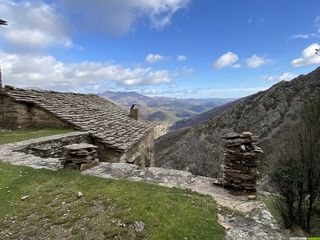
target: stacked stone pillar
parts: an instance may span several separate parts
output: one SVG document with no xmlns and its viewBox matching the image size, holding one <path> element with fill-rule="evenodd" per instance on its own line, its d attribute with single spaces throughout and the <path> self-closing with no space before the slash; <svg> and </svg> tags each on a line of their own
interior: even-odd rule
<svg viewBox="0 0 320 240">
<path fill-rule="evenodd" d="M 99 161 L 97 153 L 97 146 L 85 143 L 81 143 L 79 144 L 72 144 L 65 147 L 65 153 L 64 155 L 61 159 L 61 164 L 62 164 L 64 168 L 78 170 L 83 171 L 87 169 L 97 165 Z"/>
<path fill-rule="evenodd" d="M 257 137 L 253 136 L 252 132 L 243 132 L 242 134 L 236 133 L 229 133 L 223 136 L 224 144 L 224 156 L 222 164 L 223 179 L 223 183 L 224 187 L 233 190 L 237 191 L 250 192 L 255 192 L 257 188 L 257 181 L 259 177 L 259 173 L 258 168 L 259 163 L 258 158 L 259 154 L 263 153 L 262 149 L 255 144 Z"/>
</svg>

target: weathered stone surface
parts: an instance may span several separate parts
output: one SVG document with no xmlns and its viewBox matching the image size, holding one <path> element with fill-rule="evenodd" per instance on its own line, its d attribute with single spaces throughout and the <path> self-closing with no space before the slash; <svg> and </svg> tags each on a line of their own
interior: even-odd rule
<svg viewBox="0 0 320 240">
<path fill-rule="evenodd" d="M 254 134 L 252 132 L 246 131 L 248 132 L 244 132 L 240 134 L 240 137 L 250 137 Z"/>
<path fill-rule="evenodd" d="M 80 131 L 80 134 L 75 133 L 74 135 L 67 135 L 67 137 L 58 137 L 58 138 L 54 136 L 48 137 L 47 139 L 41 140 L 42 138 L 39 141 L 36 139 L 31 140 L 31 143 L 27 145 L 25 149 L 23 151 L 29 154 L 31 154 L 44 158 L 48 158 L 53 157 L 55 158 L 62 157 L 65 151 L 65 146 L 68 145 L 76 143 L 86 142 L 90 142 L 89 132 L 81 133 Z"/>
<path fill-rule="evenodd" d="M 255 195 L 249 195 L 248 198 L 248 200 L 257 200 L 257 196 Z"/>
<path fill-rule="evenodd" d="M 226 235 L 225 239 L 228 240 L 282 240 L 287 239 L 277 226 L 275 221 L 268 210 L 264 206 L 253 210 L 249 213 L 244 216 L 246 217 L 235 216 L 237 215 L 227 214 L 224 221 L 232 227 L 226 231 Z"/>
<path fill-rule="evenodd" d="M 222 136 L 222 138 L 227 139 L 232 139 L 239 138 L 241 135 L 238 133 L 233 133 L 235 132 L 231 133 L 228 133 Z"/>
<path fill-rule="evenodd" d="M 27 195 L 23 196 L 19 199 L 22 201 L 24 201 L 28 199 L 30 197 Z"/>
<path fill-rule="evenodd" d="M 145 223 L 141 221 L 137 221 L 134 223 L 134 227 L 136 232 L 142 232 L 144 230 L 145 224 Z"/>
<path fill-rule="evenodd" d="M 96 164 L 93 164 L 99 161 L 97 157 L 97 149 L 98 147 L 94 145 L 86 143 L 79 143 L 77 144 L 73 144 L 65 146 L 65 152 L 64 156 L 60 159 L 61 163 L 64 167 L 65 168 L 78 170 L 83 171 L 92 167 Z"/>
<path fill-rule="evenodd" d="M 89 149 L 97 149 L 98 147 L 94 145 L 86 143 L 80 143 L 76 144 L 72 144 L 65 147 L 66 150 L 75 151 L 80 150 L 78 151 Z"/>
<path fill-rule="evenodd" d="M 78 199 L 79 198 L 82 198 L 83 197 L 83 193 L 79 191 L 77 194 Z"/>
<path fill-rule="evenodd" d="M 231 225 L 225 222 L 221 221 L 218 220 L 219 225 L 221 226 L 226 230 L 227 230 L 231 229 Z"/>
<path fill-rule="evenodd" d="M 223 182 L 224 186 L 233 190 L 240 191 L 249 191 L 255 192 L 257 185 L 256 183 L 259 176 L 259 173 L 257 169 L 258 163 L 258 154 L 263 152 L 261 148 L 252 143 L 252 139 L 253 133 L 249 132 L 243 132 L 242 134 L 234 133 L 229 133 L 223 137 L 224 141 L 224 157 L 222 162 Z"/>
<path fill-rule="evenodd" d="M 28 153 L 30 152 L 26 149 L 30 149 L 30 146 L 35 146 L 54 142 L 58 143 L 65 142 L 69 142 L 89 135 L 89 133 L 85 132 L 73 132 L 59 135 L 44 137 L 36 139 L 32 139 L 24 141 L 8 144 L 0 145 L 0 151 L 1 161 L 8 162 L 14 165 L 22 165 L 29 166 L 35 168 L 44 168 L 54 170 L 61 168 L 60 160 L 56 157 L 50 157 L 44 158 Z M 60 149 L 63 146 L 59 146 Z"/>
</svg>

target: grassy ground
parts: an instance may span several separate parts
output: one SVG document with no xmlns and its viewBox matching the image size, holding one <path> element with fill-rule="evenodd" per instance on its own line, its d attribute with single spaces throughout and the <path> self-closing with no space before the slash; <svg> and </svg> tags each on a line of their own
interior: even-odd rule
<svg viewBox="0 0 320 240">
<path fill-rule="evenodd" d="M 42 129 L 38 130 L 32 129 L 20 129 L 22 130 L 17 130 L 10 132 L 0 132 L 0 144 L 3 144 L 16 142 L 35 138 L 54 135 L 61 134 L 73 131 L 74 130 L 66 129 Z"/>
<path fill-rule="evenodd" d="M 212 239 L 216 240 L 223 239 L 224 232 L 217 223 L 216 216 L 216 206 L 211 197 L 197 194 L 177 189 L 171 189 L 150 184 L 110 180 L 89 176 L 84 176 L 77 172 L 63 170 L 59 171 L 37 170 L 26 167 L 9 165 L 0 161 L 0 239 L 6 239 L 9 235 L 13 239 L 69 239 L 198 239 Z M 137 220 L 145 223 L 145 229 L 141 232 L 135 231 L 134 224 Z M 79 191 L 84 194 L 81 198 L 77 195 Z M 26 200 L 21 200 L 21 196 L 28 196 Z"/>
<path fill-rule="evenodd" d="M 282 218 L 280 214 L 276 208 L 276 204 L 277 198 L 275 196 L 269 195 L 271 196 L 265 196 L 261 197 L 261 199 L 265 204 L 272 215 L 276 221 L 279 226 L 283 226 L 283 222 Z"/>
</svg>

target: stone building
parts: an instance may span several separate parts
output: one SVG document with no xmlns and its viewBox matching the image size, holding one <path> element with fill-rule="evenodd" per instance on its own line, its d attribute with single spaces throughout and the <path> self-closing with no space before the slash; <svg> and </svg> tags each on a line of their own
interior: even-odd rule
<svg viewBox="0 0 320 240">
<path fill-rule="evenodd" d="M 141 166 L 153 166 L 154 162 L 154 139 L 153 132 L 154 126 L 145 120 L 137 118 L 135 109 L 130 110 L 134 113 L 132 118 L 129 112 L 121 107 L 107 100 L 95 95 L 88 94 L 62 93 L 50 91 L 44 91 L 20 89 L 9 86 L 5 86 L 0 92 L 0 128 L 12 129 L 23 128 L 71 128 L 75 130 L 90 132 L 90 142 L 98 146 L 98 153 L 100 161 L 113 162 L 124 162 L 137 164 Z"/>
</svg>

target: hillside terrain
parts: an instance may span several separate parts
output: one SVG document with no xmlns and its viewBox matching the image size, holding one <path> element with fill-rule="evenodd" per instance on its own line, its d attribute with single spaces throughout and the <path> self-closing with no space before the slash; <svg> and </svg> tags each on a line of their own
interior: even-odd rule
<svg viewBox="0 0 320 240">
<path fill-rule="evenodd" d="M 180 120 L 176 122 L 172 125 L 170 126 L 169 131 L 175 131 L 183 128 L 187 128 L 195 126 L 204 122 L 215 117 L 221 113 L 228 108 L 236 103 L 236 101 L 232 101 L 219 106 L 218 106 L 210 110 L 199 114 L 189 118 Z"/>
<path fill-rule="evenodd" d="M 283 239 L 283 234 L 271 214 L 262 202 L 249 200 L 248 194 L 236 196 L 213 184 L 215 179 L 192 175 L 190 172 L 151 167 L 140 170 L 137 165 L 120 163 L 103 163 L 82 172 L 61 169 L 59 158 L 44 158 L 33 156 L 28 153 L 16 152 L 19 147 L 38 142 L 54 140 L 57 136 L 30 140 L 0 145 L 1 158 L 0 163 L 0 196 L 0 239 L 7 239 L 148 239 L 223 239 L 223 235 L 228 239 Z M 7 135 L 7 142 L 18 141 L 26 138 L 19 129 Z M 37 138 L 38 130 L 34 130 L 33 136 Z M 52 134 L 48 131 L 42 135 Z"/>
<path fill-rule="evenodd" d="M 163 97 L 150 97 L 134 92 L 117 92 L 107 91 L 100 94 L 99 95 L 127 108 L 131 108 L 132 104 L 136 104 L 139 109 L 142 116 L 148 120 L 155 122 L 163 122 L 167 121 L 171 123 L 176 121 L 194 116 L 198 114 L 212 109 L 216 107 L 224 104 L 233 100 L 228 98 L 224 99 L 217 98 L 201 99 L 182 99 Z"/>
<path fill-rule="evenodd" d="M 244 98 L 237 101 L 215 117 L 203 123 L 188 129 L 184 129 L 164 135 L 156 141 L 155 149 L 156 153 L 156 165 L 163 167 L 188 170 L 196 174 L 215 177 L 219 174 L 219 164 L 222 158 L 221 138 L 224 133 L 235 131 L 235 132 L 250 131 L 257 135 L 260 139 L 260 145 L 266 153 L 263 160 L 264 165 L 271 164 L 279 146 L 277 140 L 286 129 L 286 125 L 297 118 L 303 101 L 314 94 L 319 94 L 320 82 L 320 67 L 306 75 L 302 75 L 290 81 L 282 81 L 276 84 L 269 89 Z"/>
<path fill-rule="evenodd" d="M 216 217 L 217 208 L 215 203 L 210 196 L 206 196 L 177 189 L 171 189 L 142 182 L 118 181 L 89 176 L 83 176 L 79 172 L 61 170 L 57 171 L 43 170 L 45 169 L 36 170 L 29 167 L 11 165 L 0 161 L 0 213 L 0 239 L 187 239 L 223 239 L 224 233 L 223 229 L 218 225 Z"/>
</svg>

